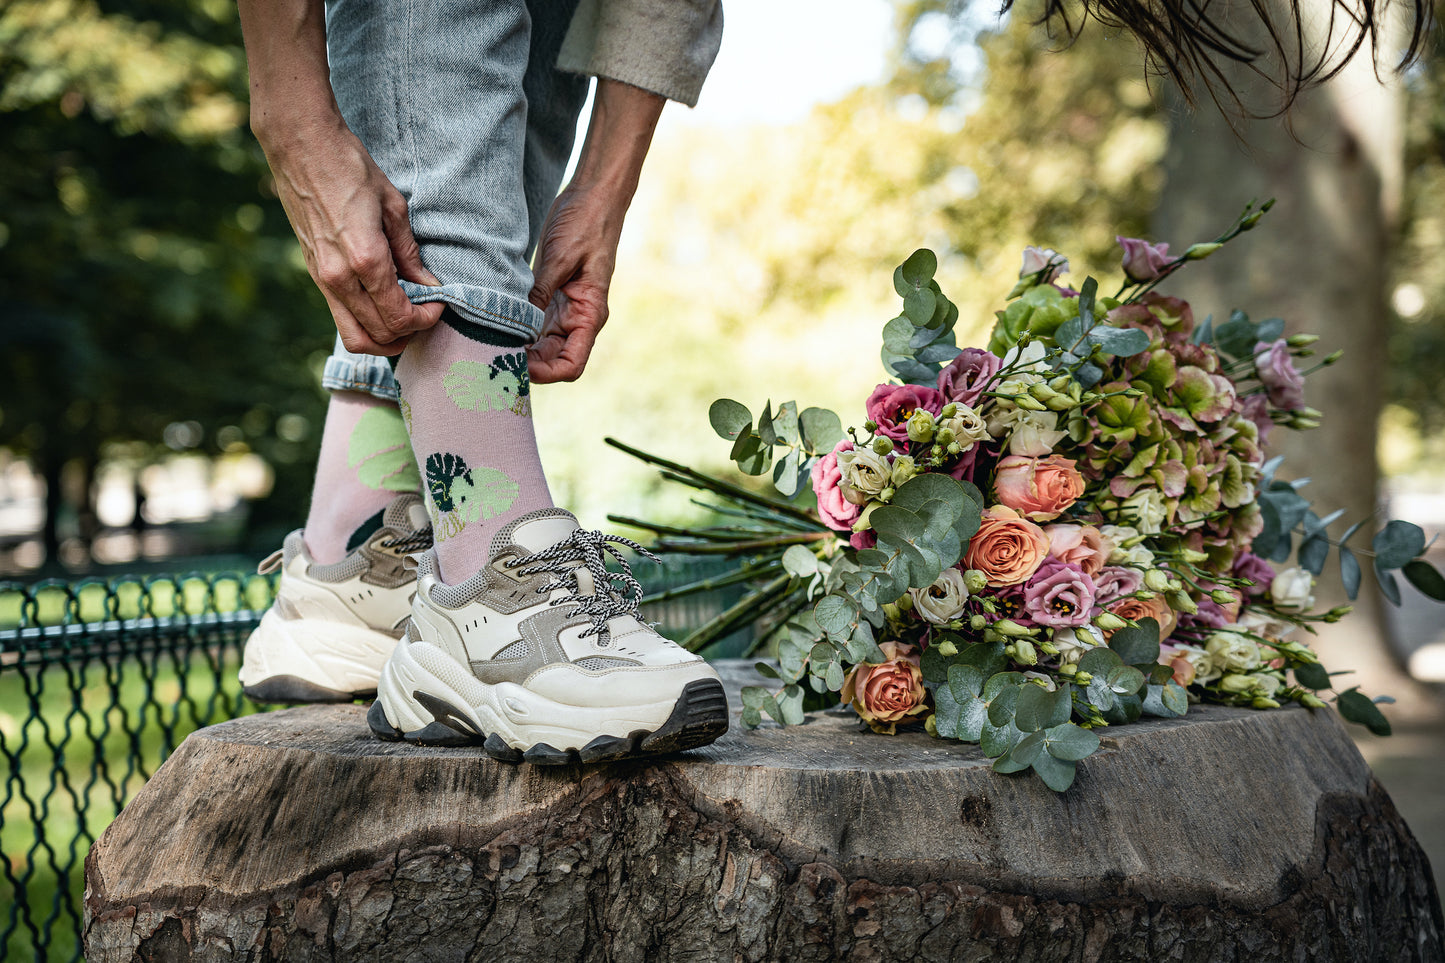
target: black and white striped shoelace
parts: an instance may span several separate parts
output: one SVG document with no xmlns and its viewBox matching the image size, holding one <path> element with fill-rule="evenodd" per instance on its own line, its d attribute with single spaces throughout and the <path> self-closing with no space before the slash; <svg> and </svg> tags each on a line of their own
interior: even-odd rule
<svg viewBox="0 0 1445 963">
<path fill-rule="evenodd" d="M 595 531 L 576 529 L 565 539 L 547 549 L 515 560 L 507 567 L 519 570 L 524 577 L 545 572 L 554 576 L 552 581 L 537 591 L 542 595 L 559 588 L 570 590 L 568 597 L 552 601 L 554 605 L 570 604 L 590 619 L 592 627 L 583 631 L 582 636 L 599 635 L 598 646 L 609 645 L 607 623 L 610 618 L 625 615 L 639 619 L 643 590 L 623 555 L 616 546 L 623 546 L 652 561 L 661 563 L 659 558 L 632 540 Z M 582 595 L 576 576 L 579 562 L 592 576 L 593 595 Z M 608 554 L 622 567 L 620 572 L 610 571 L 605 564 Z"/>
</svg>

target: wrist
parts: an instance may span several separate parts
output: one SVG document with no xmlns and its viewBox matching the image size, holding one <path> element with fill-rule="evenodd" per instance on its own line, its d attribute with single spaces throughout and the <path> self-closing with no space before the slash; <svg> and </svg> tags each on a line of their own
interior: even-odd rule
<svg viewBox="0 0 1445 963">
<path fill-rule="evenodd" d="M 270 98 L 253 94 L 250 111 L 250 128 L 268 156 L 284 154 L 313 145 L 320 139 L 333 139 L 349 129 L 328 90 L 325 100 L 305 98 Z"/>
</svg>

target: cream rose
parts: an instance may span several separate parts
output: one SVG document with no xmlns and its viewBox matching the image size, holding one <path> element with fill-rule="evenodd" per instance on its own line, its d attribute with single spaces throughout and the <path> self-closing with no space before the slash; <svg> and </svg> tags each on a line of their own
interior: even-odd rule
<svg viewBox="0 0 1445 963">
<path fill-rule="evenodd" d="M 950 567 L 944 571 L 932 585 L 922 589 L 910 589 L 909 593 L 914 602 L 915 609 L 924 620 L 933 624 L 944 624 L 955 620 L 962 614 L 969 595 L 965 582 L 963 572 L 956 567 Z"/>
<path fill-rule="evenodd" d="M 1297 566 L 1278 572 L 1270 588 L 1271 598 L 1277 608 L 1288 610 L 1306 611 L 1312 607 L 1315 601 L 1312 591 L 1314 580 L 1310 573 Z"/>
<path fill-rule="evenodd" d="M 1058 659 L 1061 664 L 1077 664 L 1084 653 L 1106 643 L 1099 629 L 1091 625 L 1068 628 L 1057 628 L 1053 630 L 1052 642 L 1058 650 Z"/>
<path fill-rule="evenodd" d="M 1122 503 L 1121 509 L 1125 514 L 1135 519 L 1137 530 L 1143 534 L 1158 534 L 1168 515 L 1164 495 L 1157 490 L 1148 489 L 1139 492 Z"/>
<path fill-rule="evenodd" d="M 1141 542 L 1127 548 L 1123 544 L 1140 537 L 1142 533 L 1132 526 L 1120 525 L 1105 525 L 1100 528 L 1101 533 L 1111 546 L 1107 564 L 1128 566 L 1146 570 L 1154 567 L 1154 554 Z"/>
<path fill-rule="evenodd" d="M 1055 446 L 1066 436 L 1067 431 L 1057 429 L 1058 415 L 1051 411 L 1031 411 L 1003 402 L 991 410 L 986 422 L 990 435 L 997 438 L 1008 436 L 1009 454 L 1041 457 L 1050 454 Z"/>
<path fill-rule="evenodd" d="M 1205 649 L 1219 668 L 1226 672 L 1244 672 L 1259 667 L 1261 663 L 1259 646 L 1244 636 L 1225 628 L 1214 632 L 1206 642 Z"/>
<path fill-rule="evenodd" d="M 987 421 L 973 408 L 957 402 L 957 410 L 955 415 L 940 422 L 940 426 L 953 432 L 955 440 L 962 450 L 968 450 L 976 443 L 987 440 L 991 437 Z"/>
<path fill-rule="evenodd" d="M 853 504 L 862 505 L 874 498 L 890 485 L 891 467 L 886 457 L 879 455 L 866 446 L 838 453 L 838 465 L 841 473 L 840 490 L 846 500 Z"/>
</svg>

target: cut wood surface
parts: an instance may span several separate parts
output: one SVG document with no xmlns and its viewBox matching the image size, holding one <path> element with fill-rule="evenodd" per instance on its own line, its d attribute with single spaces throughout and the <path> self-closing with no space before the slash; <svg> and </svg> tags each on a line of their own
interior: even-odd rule
<svg viewBox="0 0 1445 963">
<path fill-rule="evenodd" d="M 1439 902 L 1425 856 L 1332 713 L 1194 708 L 1186 718 L 1111 728 L 1068 792 L 1057 796 L 1034 778 L 995 775 L 978 749 L 914 734 L 877 737 L 842 715 L 819 715 L 800 727 L 733 731 L 709 748 L 645 763 L 551 768 L 504 765 L 474 750 L 425 748 L 373 740 L 360 705 L 283 710 L 214 726 L 191 736 L 96 843 L 87 862 L 87 960 L 646 960 L 1445 960 Z M 734 710 L 750 668 L 724 666 Z"/>
</svg>

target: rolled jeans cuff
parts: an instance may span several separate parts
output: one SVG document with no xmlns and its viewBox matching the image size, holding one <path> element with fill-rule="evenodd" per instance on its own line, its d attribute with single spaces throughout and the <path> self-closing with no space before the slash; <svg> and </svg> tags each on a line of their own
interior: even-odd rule
<svg viewBox="0 0 1445 963">
<path fill-rule="evenodd" d="M 438 286 L 428 286 L 401 279 L 400 284 L 408 298 L 415 304 L 442 302 L 448 304 L 460 318 L 492 331 L 521 338 L 529 344 L 540 338 L 545 313 L 531 303 L 483 286 L 460 283 L 449 283 Z"/>
<path fill-rule="evenodd" d="M 381 399 L 395 402 L 399 400 L 399 390 L 393 374 L 390 358 L 350 352 L 345 349 L 338 336 L 332 355 L 325 362 L 322 378 L 322 386 L 329 390 L 345 390 L 365 392 Z"/>
</svg>

